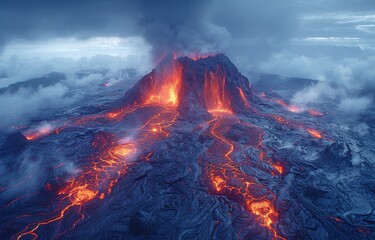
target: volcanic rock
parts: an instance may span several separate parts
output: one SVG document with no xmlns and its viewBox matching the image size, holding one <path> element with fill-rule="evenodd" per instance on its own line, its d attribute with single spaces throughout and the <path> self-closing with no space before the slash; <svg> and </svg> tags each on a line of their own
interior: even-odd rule
<svg viewBox="0 0 375 240">
<path fill-rule="evenodd" d="M 187 57 L 182 57 L 175 59 L 173 55 L 169 55 L 160 62 L 153 71 L 140 80 L 131 90 L 127 92 L 121 103 L 122 105 L 147 102 L 150 92 L 160 92 L 164 90 L 158 86 L 165 86 L 168 76 L 175 77 L 169 81 L 175 81 L 178 94 L 178 108 L 181 114 L 185 116 L 194 116 L 199 117 L 210 109 L 210 101 L 221 101 L 222 107 L 235 112 L 240 112 L 246 110 L 253 97 L 249 84 L 248 79 L 242 75 L 231 61 L 223 54 L 195 60 Z M 205 92 L 205 88 L 217 88 L 215 94 L 220 96 L 206 96 Z M 217 81 L 220 85 L 214 85 Z M 219 79 L 211 79 L 213 78 L 221 78 Z M 218 97 L 218 99 L 211 99 Z"/>
<path fill-rule="evenodd" d="M 329 170 L 337 171 L 337 169 L 341 169 L 352 166 L 351 162 L 352 156 L 352 152 L 349 145 L 348 144 L 341 141 L 337 141 L 337 142 L 332 143 L 326 147 L 322 154 L 322 158 L 320 159 L 320 163 L 328 167 Z"/>
<path fill-rule="evenodd" d="M 154 226 L 154 219 L 151 214 L 148 213 L 141 210 L 139 210 L 133 215 L 131 217 L 129 224 L 130 230 L 136 235 L 146 235 L 151 233 Z"/>
<path fill-rule="evenodd" d="M 4 158 L 18 167 L 8 184 L 0 184 L 0 199 L 8 193 L 7 186 L 21 188 L 1 209 L 0 234 L 2 239 L 31 238 L 54 239 L 242 239 L 375 239 L 374 215 L 373 210 L 375 194 L 374 165 L 370 160 L 373 155 L 373 138 L 353 137 L 335 127 L 341 119 L 330 117 L 331 110 L 324 111 L 324 116 L 316 117 L 305 112 L 291 111 L 286 102 L 278 100 L 291 94 L 288 83 L 279 93 L 275 90 L 271 95 L 250 88 L 248 81 L 223 54 L 196 60 L 185 57 L 176 58 L 169 55 L 112 106 L 107 103 L 117 100 L 112 95 L 101 99 L 93 96 L 84 107 L 80 104 L 70 111 L 60 111 L 61 119 L 53 119 L 69 126 L 28 141 L 19 133 L 9 136 L 1 149 L 23 149 L 27 143 L 31 146 L 26 153 L 22 153 L 18 162 L 5 150 Z M 357 142 L 355 153 L 360 153 L 365 167 L 351 168 L 352 152 L 348 143 Z M 27 172 L 29 162 L 36 167 Z M 71 120 L 72 110 L 77 117 Z"/>
<path fill-rule="evenodd" d="M 26 146 L 27 144 L 27 140 L 25 136 L 21 133 L 20 132 L 17 132 L 9 134 L 4 143 L 1 147 L 0 150 L 3 151 L 19 151 L 23 150 Z"/>
</svg>

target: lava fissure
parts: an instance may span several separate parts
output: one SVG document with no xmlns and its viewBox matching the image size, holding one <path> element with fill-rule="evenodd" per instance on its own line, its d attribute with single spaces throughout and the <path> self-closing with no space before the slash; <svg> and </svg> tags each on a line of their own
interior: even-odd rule
<svg viewBox="0 0 375 240">
<path fill-rule="evenodd" d="M 242 172 L 240 164 L 235 161 L 231 156 L 236 150 L 236 144 L 227 138 L 225 134 L 231 130 L 231 126 L 237 124 L 242 124 L 238 118 L 234 115 L 223 112 L 213 112 L 213 118 L 208 123 L 209 127 L 208 134 L 216 140 L 206 152 L 204 157 L 205 161 L 205 169 L 208 179 L 211 183 L 215 193 L 230 196 L 240 197 L 239 201 L 242 203 L 245 208 L 253 214 L 259 217 L 260 224 L 268 229 L 272 234 L 274 239 L 283 239 L 274 227 L 278 214 L 275 209 L 274 204 L 276 196 L 269 189 L 267 195 L 272 195 L 273 199 L 266 198 L 266 194 L 261 197 L 257 197 L 248 189 L 251 187 L 257 186 L 261 189 L 265 187 L 259 183 L 252 177 Z M 261 135 L 259 135 L 253 139 L 261 139 Z M 258 147 L 259 143 L 254 143 L 253 147 Z"/>
<path fill-rule="evenodd" d="M 66 205 L 57 210 L 58 214 L 46 220 L 28 225 L 23 232 L 19 233 L 15 238 L 18 240 L 28 235 L 38 238 L 37 231 L 41 226 L 48 225 L 61 220 L 65 217 L 68 211 L 73 208 L 78 208 L 77 212 L 80 216 L 71 227 L 71 230 L 84 216 L 81 212 L 82 206 L 95 199 L 103 199 L 106 195 L 111 193 L 113 188 L 119 180 L 124 177 L 133 158 L 137 158 L 144 151 L 143 146 L 151 145 L 155 141 L 168 136 L 167 128 L 171 126 L 177 119 L 179 114 L 175 109 L 178 103 L 178 95 L 181 82 L 181 66 L 174 66 L 170 69 L 166 68 L 157 79 L 151 78 L 151 87 L 147 89 L 148 95 L 143 104 L 133 104 L 133 107 L 123 107 L 119 110 L 97 115 L 93 115 L 88 117 L 83 117 L 65 125 L 80 126 L 95 122 L 99 119 L 105 119 L 108 121 L 118 121 L 122 120 L 129 114 L 146 107 L 160 107 L 161 111 L 158 111 L 139 127 L 135 128 L 131 132 L 136 133 L 135 137 L 124 137 L 119 140 L 115 140 L 116 136 L 109 134 L 100 134 L 96 136 L 92 145 L 99 152 L 88 158 L 91 164 L 83 169 L 79 175 L 69 180 L 67 184 L 58 194 L 61 195 L 60 205 Z M 28 140 L 35 140 L 52 132 L 43 129 L 30 137 L 27 137 Z"/>
</svg>

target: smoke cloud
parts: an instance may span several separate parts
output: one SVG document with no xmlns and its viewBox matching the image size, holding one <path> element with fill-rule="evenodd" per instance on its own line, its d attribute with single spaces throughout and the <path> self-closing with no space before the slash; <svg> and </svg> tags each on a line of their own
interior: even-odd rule
<svg viewBox="0 0 375 240">
<path fill-rule="evenodd" d="M 361 97 L 357 98 L 348 98 L 341 100 L 340 104 L 339 105 L 339 110 L 340 110 L 346 114 L 353 115 L 364 113 L 370 106 L 372 102 L 372 99 L 368 97 Z"/>
<path fill-rule="evenodd" d="M 367 57 L 352 57 L 335 59 L 327 56 L 316 57 L 312 57 L 284 52 L 282 53 L 275 54 L 268 60 L 260 64 L 259 69 L 265 72 L 272 72 L 278 74 L 289 76 L 301 77 L 319 80 L 334 84 L 343 86 L 350 89 L 370 88 L 375 89 L 375 57 L 371 56 Z"/>
<path fill-rule="evenodd" d="M 0 124 L 0 128 L 8 128 L 14 124 L 20 123 L 24 123 L 32 117 L 42 109 L 51 106 L 60 106 L 63 104 L 68 104 L 75 99 L 64 99 L 64 94 L 67 92 L 68 88 L 61 84 L 57 84 L 54 86 L 37 89 L 38 90 L 34 92 L 26 89 L 22 89 L 14 94 L 6 94 L 0 95 L 0 115 L 2 116 L 2 120 Z"/>
<path fill-rule="evenodd" d="M 44 0 L 40 0 L 32 4 L 25 0 L 11 1 L 5 0 L 0 11 L 0 34 L 2 42 L 8 42 L 15 39 L 33 40 L 57 37 L 74 37 L 80 39 L 101 36 L 105 37 L 112 36 L 126 37 L 133 36 L 141 36 L 152 46 L 154 58 L 160 58 L 163 54 L 173 51 L 181 53 L 192 52 L 222 52 L 229 48 L 236 49 L 240 46 L 246 44 L 248 48 L 253 45 L 252 49 L 266 46 L 277 45 L 281 39 L 286 39 L 293 25 L 294 8 L 292 3 L 281 3 L 275 0 L 262 1 L 256 0 L 251 2 L 240 0 L 229 1 L 197 0 L 190 1 L 176 0 L 165 0 L 161 1 L 141 0 L 122 1 L 110 0 L 105 2 L 96 0 L 92 1 L 85 0 L 78 2 L 69 0 L 62 3 L 54 3 Z M 236 39 L 232 42 L 232 36 Z"/>
<path fill-rule="evenodd" d="M 143 60 L 132 56 L 126 57 L 120 57 L 104 55 L 97 55 L 90 58 L 80 58 L 76 60 L 67 58 L 41 59 L 23 58 L 19 57 L 6 60 L 0 61 L 0 70 L 3 70 L 5 76 L 1 77 L 0 87 L 5 87 L 9 84 L 41 77 L 47 73 L 56 71 L 65 74 L 66 78 L 55 83 L 48 83 L 54 79 L 46 79 L 45 84 L 38 87 L 29 86 L 20 88 L 14 92 L 5 91 L 0 94 L 0 114 L 2 118 L 0 125 L 1 130 L 9 131 L 12 126 L 28 124 L 29 119 L 39 115 L 41 111 L 53 108 L 62 108 L 71 104 L 75 103 L 91 92 L 98 93 L 104 88 L 99 84 L 104 84 L 110 86 L 120 81 L 128 82 L 137 80 L 138 77 L 148 71 L 150 64 L 146 64 Z M 77 91 L 71 92 L 71 89 L 84 88 L 86 91 Z M 83 70 L 84 76 L 76 74 Z M 96 72 L 99 69 L 103 69 L 103 71 Z"/>
<path fill-rule="evenodd" d="M 314 2 L 302 0 L 283 1 L 273 0 L 222 0 L 218 1 L 210 0 L 164 0 L 160 1 L 144 0 L 131 0 L 127 1 L 113 0 L 104 1 L 98 0 L 67 1 L 61 2 L 42 0 L 32 2 L 24 0 L 4 0 L 0 12 L 0 46 L 5 46 L 3 56 L 12 43 L 22 40 L 29 42 L 42 42 L 43 47 L 49 49 L 72 50 L 75 45 L 61 45 L 61 41 L 65 42 L 72 38 L 83 42 L 95 38 L 103 38 L 99 48 L 87 49 L 86 56 L 91 52 L 108 53 L 111 57 L 99 57 L 77 58 L 73 61 L 68 56 L 76 56 L 70 51 L 57 53 L 64 58 L 55 58 L 49 63 L 41 64 L 33 58 L 30 65 L 21 65 L 16 57 L 7 56 L 5 63 L 0 61 L 0 86 L 39 76 L 49 71 L 68 71 L 55 66 L 63 66 L 69 69 L 99 68 L 124 65 L 124 61 L 117 61 L 116 53 L 122 50 L 136 49 L 131 55 L 142 55 L 141 59 L 146 59 L 145 55 L 151 53 L 151 58 L 154 62 L 170 51 L 178 54 L 223 52 L 230 57 L 244 74 L 248 71 L 260 71 L 298 77 L 317 79 L 330 83 L 327 89 L 322 85 L 306 89 L 294 98 L 295 102 L 304 105 L 326 98 L 337 98 L 341 101 L 339 109 L 345 112 L 350 103 L 357 101 L 366 106 L 368 101 L 346 97 L 343 88 L 352 89 L 362 88 L 375 89 L 375 60 L 374 56 L 375 46 L 372 28 L 375 24 L 373 6 L 373 1 L 363 0 L 359 2 L 318 0 Z M 136 46 L 128 42 L 120 43 L 115 38 L 110 41 L 104 40 L 115 37 L 122 39 L 139 37 L 135 42 L 146 42 Z M 133 61 L 134 65 L 141 66 L 148 70 L 150 66 L 148 60 L 138 60 Z M 48 48 L 44 41 L 57 38 L 57 45 Z M 94 82 L 98 75 L 80 81 Z M 76 44 L 80 50 L 88 44 Z M 25 55 L 23 47 L 17 55 Z M 44 54 L 40 51 L 34 55 Z"/>
<path fill-rule="evenodd" d="M 47 182 L 68 175 L 75 175 L 80 171 L 74 164 L 74 163 L 64 158 L 62 153 L 55 154 L 51 162 L 51 154 L 39 151 L 35 155 L 31 149 L 25 151 L 17 157 L 3 158 L 0 164 L 0 183 L 2 187 L 7 186 L 0 190 L 0 201 L 3 207 L 12 200 L 21 198 L 24 196 L 30 196 L 35 193 L 44 189 Z M 47 175 L 46 170 L 51 170 Z"/>
</svg>

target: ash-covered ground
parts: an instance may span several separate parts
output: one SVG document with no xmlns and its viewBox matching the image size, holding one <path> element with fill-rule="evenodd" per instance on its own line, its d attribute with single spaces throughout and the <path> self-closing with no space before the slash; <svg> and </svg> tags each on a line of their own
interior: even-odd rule
<svg viewBox="0 0 375 240">
<path fill-rule="evenodd" d="M 59 109 L 48 109 L 28 126 L 19 126 L 16 131 L 1 135 L 0 230 L 1 239 L 279 239 L 375 239 L 375 200 L 374 143 L 375 108 L 356 118 L 350 118 L 336 111 L 336 103 L 333 101 L 302 108 L 289 103 L 294 92 L 317 83 L 311 80 L 282 78 L 272 75 L 251 75 L 249 79 L 258 78 L 257 84 L 251 85 L 224 54 L 195 60 L 185 57 L 175 59 L 168 57 L 124 94 L 125 90 L 121 84 L 104 88 L 100 92 L 86 95 L 85 101 Z"/>
</svg>

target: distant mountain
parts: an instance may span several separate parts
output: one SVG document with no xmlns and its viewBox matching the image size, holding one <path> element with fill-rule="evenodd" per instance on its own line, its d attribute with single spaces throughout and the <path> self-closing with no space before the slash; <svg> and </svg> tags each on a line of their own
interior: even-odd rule
<svg viewBox="0 0 375 240">
<path fill-rule="evenodd" d="M 40 87 L 45 87 L 52 86 L 60 82 L 61 81 L 66 79 L 66 75 L 63 73 L 55 72 L 51 72 L 41 77 L 23 81 L 12 84 L 11 83 L 8 87 L 2 88 L 0 90 L 0 94 L 10 93 L 11 94 L 15 93 L 21 89 L 21 88 L 28 89 L 34 91 L 35 91 Z"/>
<path fill-rule="evenodd" d="M 271 89 L 276 90 L 290 90 L 291 88 L 294 90 L 300 90 L 304 88 L 318 83 L 320 81 L 316 80 L 303 78 L 289 77 L 282 76 L 274 74 L 267 74 L 263 73 L 251 72 L 248 76 L 250 80 L 250 82 L 253 82 L 253 85 L 257 90 L 262 91 L 266 91 Z"/>
</svg>

